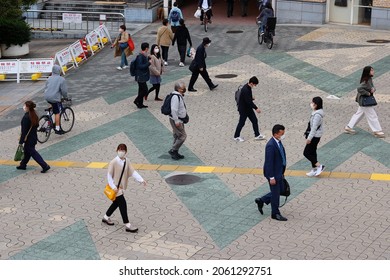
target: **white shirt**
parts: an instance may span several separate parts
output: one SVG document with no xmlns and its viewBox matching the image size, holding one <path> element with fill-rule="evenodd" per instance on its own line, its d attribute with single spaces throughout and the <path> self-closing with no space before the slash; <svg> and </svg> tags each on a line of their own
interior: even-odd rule
<svg viewBox="0 0 390 280">
<path fill-rule="evenodd" d="M 204 9 L 208 9 L 209 8 L 208 4 L 208 0 L 203 0 L 202 4 L 202 8 Z"/>
</svg>

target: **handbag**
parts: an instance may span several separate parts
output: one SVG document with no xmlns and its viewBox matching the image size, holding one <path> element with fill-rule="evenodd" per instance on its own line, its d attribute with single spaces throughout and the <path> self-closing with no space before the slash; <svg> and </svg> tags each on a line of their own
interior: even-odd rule
<svg viewBox="0 0 390 280">
<path fill-rule="evenodd" d="M 377 104 L 376 100 L 374 96 L 362 96 L 362 106 L 365 107 L 376 106 Z"/>
<path fill-rule="evenodd" d="M 201 10 L 199 9 L 198 8 L 194 14 L 195 19 L 196 18 L 200 18 L 201 14 Z"/>
<path fill-rule="evenodd" d="M 133 51 L 135 48 L 134 42 L 133 41 L 131 37 L 130 38 L 130 34 L 129 36 L 128 43 L 127 41 L 130 50 Z"/>
<path fill-rule="evenodd" d="M 186 116 L 183 118 L 178 118 L 185 124 L 187 124 L 189 121 L 189 117 L 187 113 Z"/>
<path fill-rule="evenodd" d="M 114 201 L 116 198 L 116 192 L 111 188 L 109 184 L 107 184 L 104 190 L 104 193 L 107 197 L 109 199 L 112 201 Z M 118 184 L 118 188 L 119 188 L 123 175 L 125 168 L 126 164 L 126 160 L 124 163 L 124 164 L 120 177 Z"/>
<path fill-rule="evenodd" d="M 283 177 L 283 181 L 282 184 L 283 186 L 280 192 L 280 196 L 285 196 L 285 200 L 283 204 L 283 205 L 279 206 L 281 207 L 285 205 L 287 200 L 288 196 L 290 196 L 291 192 L 290 186 L 287 180 Z"/>
<path fill-rule="evenodd" d="M 24 154 L 23 145 L 18 145 L 14 158 L 14 161 L 19 161 L 23 160 L 24 156 Z"/>
</svg>

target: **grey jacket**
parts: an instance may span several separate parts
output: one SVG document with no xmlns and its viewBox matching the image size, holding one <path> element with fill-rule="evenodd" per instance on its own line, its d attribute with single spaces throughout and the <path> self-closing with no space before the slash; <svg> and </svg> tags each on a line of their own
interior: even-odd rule
<svg viewBox="0 0 390 280">
<path fill-rule="evenodd" d="M 310 122 L 311 131 L 310 132 L 307 138 L 308 140 L 312 140 L 313 137 L 317 137 L 318 138 L 322 137 L 323 133 L 323 121 L 324 113 L 323 109 L 318 109 L 320 110 L 316 110 L 311 113 Z"/>
<path fill-rule="evenodd" d="M 171 98 L 171 116 L 170 118 L 177 123 L 182 123 L 182 121 L 178 118 L 185 118 L 187 114 L 187 112 L 183 97 L 179 92 L 175 91 L 173 91 L 173 94 L 177 95 Z"/>
<path fill-rule="evenodd" d="M 58 65 L 54 65 L 52 71 L 52 76 L 50 76 L 46 82 L 45 88 L 44 91 L 44 97 L 46 101 L 52 103 L 61 102 L 61 98 L 67 98 L 67 93 L 68 93 L 66 81 L 63 77 L 60 76 L 61 71 L 61 67 Z"/>
<path fill-rule="evenodd" d="M 372 93 L 371 92 L 372 88 L 374 93 L 375 91 L 375 87 L 374 87 L 372 79 L 370 78 L 367 82 L 367 83 L 363 81 L 359 86 L 357 89 L 357 93 L 355 101 L 358 102 L 359 106 L 363 106 L 362 105 L 363 96 L 370 96 L 374 94 Z"/>
</svg>

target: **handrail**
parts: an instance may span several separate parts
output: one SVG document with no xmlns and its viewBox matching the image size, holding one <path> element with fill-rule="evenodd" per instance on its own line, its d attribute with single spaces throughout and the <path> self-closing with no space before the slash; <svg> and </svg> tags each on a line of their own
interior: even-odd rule
<svg viewBox="0 0 390 280">
<path fill-rule="evenodd" d="M 55 10 L 26 10 L 26 12 L 45 12 L 62 13 L 73 13 L 90 14 L 100 14 L 119 15 L 123 17 L 123 18 L 125 17 L 123 13 L 113 12 L 97 12 L 79 11 L 73 11 Z"/>
</svg>

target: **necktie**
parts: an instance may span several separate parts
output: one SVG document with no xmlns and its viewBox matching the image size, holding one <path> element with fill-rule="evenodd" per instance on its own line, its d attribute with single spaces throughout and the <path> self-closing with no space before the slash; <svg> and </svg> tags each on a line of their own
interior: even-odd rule
<svg viewBox="0 0 390 280">
<path fill-rule="evenodd" d="M 283 165 L 286 166 L 286 157 L 284 152 L 283 145 L 281 141 L 279 141 L 279 145 L 278 146 L 282 157 Z"/>
</svg>

